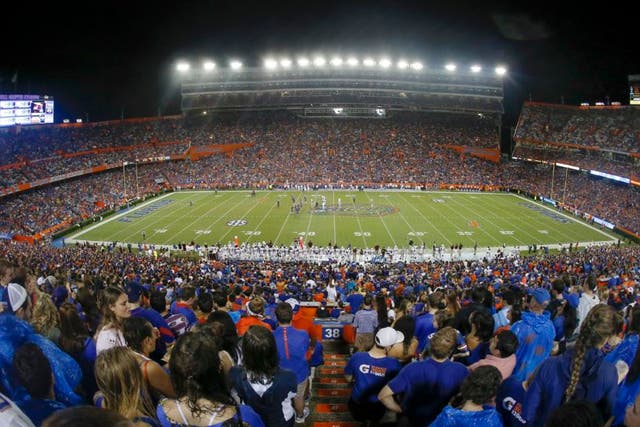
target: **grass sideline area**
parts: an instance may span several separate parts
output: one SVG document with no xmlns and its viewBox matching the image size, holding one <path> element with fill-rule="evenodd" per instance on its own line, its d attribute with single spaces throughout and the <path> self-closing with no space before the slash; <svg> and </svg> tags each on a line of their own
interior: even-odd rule
<svg viewBox="0 0 640 427">
<path fill-rule="evenodd" d="M 615 243 L 618 238 L 604 230 L 545 205 L 511 193 L 328 190 L 312 191 L 185 191 L 165 194 L 86 227 L 65 239 L 67 244 L 77 242 L 172 245 L 181 243 L 206 245 L 227 244 L 236 240 L 240 243 L 271 242 L 275 245 L 289 245 L 302 239 L 304 245 L 324 246 L 331 245 L 359 248 L 424 246 L 428 249 L 442 245 L 448 250 L 451 245 L 461 245 L 467 250 L 477 245 L 479 253 L 485 248 L 514 247 L 524 250 L 530 245 L 558 248 L 579 242 L 580 247 L 592 244 Z"/>
</svg>

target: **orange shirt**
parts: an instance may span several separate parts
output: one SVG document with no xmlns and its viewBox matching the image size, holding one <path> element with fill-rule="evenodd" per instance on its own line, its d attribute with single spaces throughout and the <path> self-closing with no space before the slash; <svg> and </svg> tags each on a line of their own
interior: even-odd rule
<svg viewBox="0 0 640 427">
<path fill-rule="evenodd" d="M 247 316 L 243 317 L 237 322 L 236 327 L 239 336 L 243 336 L 249 328 L 254 325 L 260 325 L 265 327 L 270 330 L 272 330 L 270 325 L 267 323 L 262 321 L 258 318 L 254 316 Z"/>
</svg>

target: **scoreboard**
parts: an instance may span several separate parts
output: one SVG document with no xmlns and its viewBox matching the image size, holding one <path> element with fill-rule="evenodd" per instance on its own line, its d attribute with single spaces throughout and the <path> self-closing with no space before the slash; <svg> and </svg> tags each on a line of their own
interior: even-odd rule
<svg viewBox="0 0 640 427">
<path fill-rule="evenodd" d="M 54 102 L 53 97 L 37 95 L 0 94 L 0 126 L 26 125 L 37 124 L 49 124 L 54 123 Z"/>
</svg>

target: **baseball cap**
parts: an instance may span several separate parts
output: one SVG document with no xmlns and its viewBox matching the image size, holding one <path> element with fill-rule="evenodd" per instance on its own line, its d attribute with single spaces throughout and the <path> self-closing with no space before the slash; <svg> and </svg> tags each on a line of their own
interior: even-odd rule
<svg viewBox="0 0 640 427">
<path fill-rule="evenodd" d="M 126 286 L 126 290 L 128 297 L 129 302 L 137 302 L 140 298 L 143 293 L 144 289 L 142 285 L 137 282 L 129 282 Z"/>
<path fill-rule="evenodd" d="M 27 298 L 27 294 L 26 289 L 22 286 L 18 284 L 14 283 L 9 283 L 3 294 L 3 302 L 5 302 L 11 310 L 12 312 L 16 312 L 22 307 L 25 302 Z"/>
<path fill-rule="evenodd" d="M 550 300 L 550 295 L 549 293 L 546 289 L 542 288 L 535 288 L 532 290 L 530 290 L 529 294 L 533 296 L 537 303 L 542 305 L 543 304 L 548 303 Z"/>
<path fill-rule="evenodd" d="M 283 302 L 285 302 L 289 304 L 291 306 L 292 310 L 296 311 L 298 309 L 300 304 L 298 300 L 294 298 L 288 298 L 288 299 Z"/>
<path fill-rule="evenodd" d="M 386 327 L 379 330 L 375 336 L 375 340 L 377 345 L 383 347 L 391 346 L 404 341 L 404 335 L 402 332 L 398 331 L 391 327 Z"/>
</svg>

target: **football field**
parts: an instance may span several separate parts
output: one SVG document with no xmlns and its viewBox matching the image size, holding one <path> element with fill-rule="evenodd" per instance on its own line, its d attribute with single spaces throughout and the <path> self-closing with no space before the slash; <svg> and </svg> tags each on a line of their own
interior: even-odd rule
<svg viewBox="0 0 640 427">
<path fill-rule="evenodd" d="M 462 245 L 466 250 L 477 244 L 479 248 L 506 246 L 525 247 L 535 244 L 552 246 L 580 242 L 581 246 L 598 242 L 613 242 L 618 239 L 602 230 L 545 205 L 512 194 L 495 193 L 385 191 L 322 191 L 210 191 L 169 193 L 112 216 L 75 233 L 67 241 L 146 243 L 169 245 L 194 242 L 203 245 L 227 244 L 237 239 L 240 243 L 263 242 L 288 245 L 302 237 L 305 245 L 311 242 L 316 246 L 339 245 L 359 248 L 386 247 L 407 247 L 411 245 L 440 246 Z"/>
</svg>

